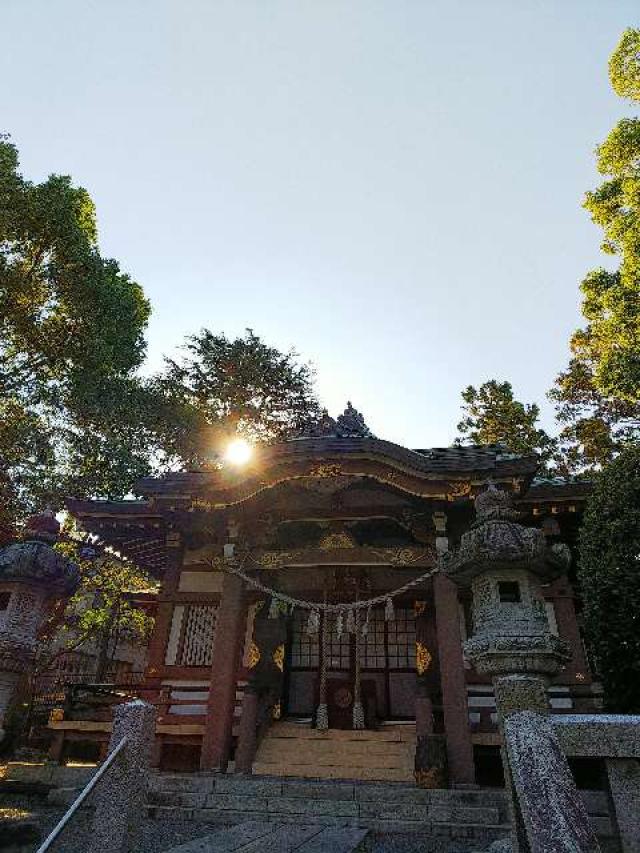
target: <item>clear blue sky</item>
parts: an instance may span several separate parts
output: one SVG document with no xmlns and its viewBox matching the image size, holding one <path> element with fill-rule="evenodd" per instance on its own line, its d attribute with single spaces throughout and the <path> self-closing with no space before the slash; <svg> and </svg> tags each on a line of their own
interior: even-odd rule
<svg viewBox="0 0 640 853">
<path fill-rule="evenodd" d="M 67 173 L 89 190 L 97 205 L 101 248 L 142 284 L 154 307 L 148 334 L 150 369 L 186 335 L 204 326 L 236 336 L 248 325 L 281 349 L 293 346 L 316 366 L 319 394 L 334 415 L 350 397 L 377 435 L 411 446 L 446 445 L 454 439 L 462 387 L 494 377 L 511 380 L 519 398 L 544 404 L 544 425 L 554 426 L 544 394 L 566 361 L 568 337 L 579 321 L 578 285 L 586 270 L 600 263 L 599 232 L 580 205 L 583 192 L 597 183 L 592 149 L 629 108 L 608 88 L 606 62 L 625 27 L 638 25 L 638 0 L 466 0 L 359 2 L 167 0 L 1 0 L 0 129 L 11 133 L 27 176 L 39 180 L 51 172 Z"/>
</svg>

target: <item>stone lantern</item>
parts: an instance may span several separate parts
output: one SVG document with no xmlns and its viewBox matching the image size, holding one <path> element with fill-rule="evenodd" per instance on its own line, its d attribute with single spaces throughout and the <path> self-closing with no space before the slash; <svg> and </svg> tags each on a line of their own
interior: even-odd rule
<svg viewBox="0 0 640 853">
<path fill-rule="evenodd" d="M 38 630 L 45 618 L 52 601 L 72 592 L 78 580 L 77 567 L 51 547 L 56 542 L 59 525 L 50 511 L 30 519 L 25 528 L 25 540 L 0 549 L 0 740 L 3 735 L 3 720 L 21 678 L 29 670 L 35 654 Z"/>
<path fill-rule="evenodd" d="M 570 657 L 569 645 L 550 631 L 541 584 L 550 582 L 566 572 L 571 558 L 568 547 L 560 543 L 549 545 L 542 531 L 519 524 L 508 493 L 491 486 L 475 499 L 476 521 L 462 537 L 459 548 L 445 557 L 445 572 L 459 587 L 470 587 L 472 592 L 473 634 L 465 644 L 465 655 L 479 673 L 492 676 L 499 715 L 520 710 L 548 712 L 547 688 L 549 680 L 563 669 Z"/>
<path fill-rule="evenodd" d="M 475 499 L 476 521 L 462 537 L 458 550 L 445 556 L 444 571 L 458 586 L 472 588 L 473 633 L 464 646 L 465 654 L 478 672 L 492 676 L 502 742 L 502 758 L 512 823 L 511 840 L 496 842 L 489 850 L 523 853 L 542 850 L 548 853 L 595 851 L 599 849 L 566 761 L 551 730 L 543 723 L 550 711 L 547 693 L 548 681 L 563 669 L 570 657 L 569 645 L 550 631 L 541 584 L 552 581 L 566 572 L 571 558 L 568 547 L 560 543 L 549 543 L 543 531 L 519 524 L 508 493 L 491 486 Z M 537 766 L 523 767 L 521 752 L 514 754 L 512 736 L 536 754 Z M 541 809 L 541 792 L 549 794 Z M 540 832 L 540 822 L 545 823 L 545 833 Z M 536 776 L 541 764 L 545 770 Z"/>
</svg>

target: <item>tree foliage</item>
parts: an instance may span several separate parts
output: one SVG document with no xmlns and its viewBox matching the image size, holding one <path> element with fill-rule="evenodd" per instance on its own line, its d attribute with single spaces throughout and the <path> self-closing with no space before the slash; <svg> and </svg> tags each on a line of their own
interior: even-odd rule
<svg viewBox="0 0 640 853">
<path fill-rule="evenodd" d="M 536 404 L 524 404 L 514 398 L 511 383 L 489 380 L 477 388 L 470 385 L 462 393 L 464 417 L 457 426 L 463 437 L 458 439 L 458 443 L 491 444 L 503 444 L 508 451 L 520 454 L 538 453 L 543 462 L 547 462 L 554 450 L 554 442 L 543 429 L 538 426 L 539 408 Z"/>
<path fill-rule="evenodd" d="M 234 341 L 206 330 L 187 340 L 183 359 L 168 359 L 163 373 L 146 379 L 137 375 L 145 354 L 144 333 L 150 309 L 140 286 L 121 271 L 116 261 L 103 258 L 98 249 L 95 208 L 86 190 L 74 185 L 69 177 L 53 175 L 41 183 L 31 183 L 20 174 L 16 147 L 0 138 L 0 538 L 10 538 L 16 518 L 47 503 L 60 508 L 66 496 L 120 498 L 130 492 L 134 482 L 152 471 L 210 462 L 223 436 L 238 431 L 258 440 L 277 440 L 318 412 L 309 366 L 298 364 L 295 354 L 278 352 L 251 331 Z"/>
<path fill-rule="evenodd" d="M 640 118 L 623 118 L 596 151 L 598 171 L 606 178 L 596 189 L 586 194 L 584 205 L 603 232 L 602 250 L 620 261 L 616 270 L 596 269 L 588 273 L 582 283 L 582 312 L 587 325 L 573 333 L 570 343 L 572 357 L 568 369 L 559 375 L 550 395 L 557 405 L 565 467 L 573 471 L 605 464 L 631 440 L 637 440 L 640 417 Z M 629 29 L 624 34 L 609 63 L 610 83 L 619 95 L 640 103 L 640 31 Z"/>
<path fill-rule="evenodd" d="M 640 31 L 632 28 L 626 30 L 609 61 L 609 76 L 614 91 L 621 97 L 628 98 L 634 101 L 640 101 Z"/>
<path fill-rule="evenodd" d="M 555 459 L 557 472 L 566 476 L 589 476 L 609 463 L 627 445 L 637 440 L 640 423 L 640 405 L 616 398 L 605 397 L 596 390 L 593 374 L 593 368 L 586 356 L 572 358 L 567 369 L 558 375 L 555 386 L 549 393 L 549 398 L 556 403 L 556 416 L 561 428 L 557 439 L 558 449 Z M 573 342 L 579 340 L 576 334 Z"/>
<path fill-rule="evenodd" d="M 126 492 L 131 465 L 141 461 L 134 452 L 125 471 L 118 470 L 118 453 L 132 456 L 120 431 L 124 423 L 132 423 L 135 413 L 128 409 L 126 422 L 122 418 L 122 388 L 135 384 L 135 373 L 145 353 L 144 331 L 150 309 L 140 286 L 120 271 L 117 261 L 103 258 L 98 249 L 95 210 L 88 193 L 65 176 L 53 175 L 38 185 L 20 175 L 17 148 L 4 139 L 0 141 L 0 464 L 5 513 L 10 520 L 47 500 L 59 506 L 66 493 L 107 495 Z M 107 467 L 95 454 L 98 446 L 111 461 Z"/>
<path fill-rule="evenodd" d="M 94 676 L 98 683 L 104 680 L 119 643 L 144 646 L 151 636 L 154 620 L 145 611 L 134 604 L 132 593 L 153 589 L 158 585 L 142 570 L 105 552 L 88 557 L 86 553 L 92 549 L 72 541 L 62 541 L 54 547 L 79 566 L 80 582 L 74 594 L 56 610 L 43 630 L 37 668 L 39 672 L 47 671 L 61 654 L 78 649 L 90 649 L 95 653 L 96 665 Z"/>
<path fill-rule="evenodd" d="M 313 374 L 308 364 L 300 364 L 294 351 L 284 353 L 268 345 L 249 328 L 243 337 L 231 339 L 204 329 L 199 334 L 187 338 L 182 359 L 165 359 L 165 371 L 155 379 L 155 386 L 176 415 L 169 423 L 170 430 L 163 434 L 161 443 L 166 457 L 178 457 L 188 464 L 210 461 L 226 438 L 237 433 L 256 441 L 268 442 L 285 438 L 319 415 L 319 407 L 313 388 Z"/>
<path fill-rule="evenodd" d="M 603 680 L 607 710 L 624 713 L 640 713 L 640 446 L 628 446 L 596 479 L 593 493 L 588 503 L 580 536 L 578 576 L 584 603 L 584 616 L 588 642 L 594 652 Z"/>
</svg>

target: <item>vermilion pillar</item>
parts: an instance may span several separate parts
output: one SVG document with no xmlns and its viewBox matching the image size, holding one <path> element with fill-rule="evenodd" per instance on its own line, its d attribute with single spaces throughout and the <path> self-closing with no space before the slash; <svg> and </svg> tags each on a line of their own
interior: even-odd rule
<svg viewBox="0 0 640 853">
<path fill-rule="evenodd" d="M 575 610 L 573 593 L 567 581 L 563 579 L 555 583 L 556 591 L 556 596 L 552 599 L 559 636 L 569 642 L 571 648 L 572 656 L 563 673 L 563 678 L 574 678 L 577 672 L 584 676 L 590 672 L 586 661 Z"/>
<path fill-rule="evenodd" d="M 471 784 L 475 782 L 475 773 L 471 735 L 468 719 L 467 695 L 459 618 L 459 609 L 456 585 L 444 575 L 437 573 L 433 582 L 441 682 L 449 774 L 452 782 L 458 784 Z"/>
<path fill-rule="evenodd" d="M 225 572 L 213 643 L 211 677 L 207 714 L 201 752 L 201 769 L 226 771 L 231 749 L 233 717 L 235 704 L 236 682 L 246 618 L 244 582 L 234 575 Z"/>
<path fill-rule="evenodd" d="M 156 680 L 165 662 L 165 653 L 170 630 L 174 604 L 175 594 L 178 588 L 183 556 L 183 551 L 179 536 L 172 532 L 172 536 L 167 536 L 166 544 L 167 548 L 167 560 L 168 564 L 158 601 L 155 623 L 148 650 L 146 674 L 146 684 L 150 685 Z"/>
<path fill-rule="evenodd" d="M 258 697 L 254 690 L 247 688 L 244 693 L 242 708 L 242 715 L 240 723 L 235 759 L 235 773 L 251 773 L 257 745 L 257 733 Z"/>
</svg>

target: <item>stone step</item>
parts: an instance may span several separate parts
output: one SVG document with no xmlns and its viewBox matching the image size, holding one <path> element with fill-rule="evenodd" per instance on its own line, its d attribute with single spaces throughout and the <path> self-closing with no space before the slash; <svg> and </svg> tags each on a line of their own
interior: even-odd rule
<svg viewBox="0 0 640 853">
<path fill-rule="evenodd" d="M 369 801 L 326 799 L 314 799 L 299 797 L 257 797 L 228 794 L 180 794 L 154 793 L 149 798 L 150 808 L 176 808 L 202 814 L 206 820 L 210 811 L 217 818 L 227 812 L 238 812 L 260 820 L 268 814 L 270 820 L 276 815 L 298 815 L 301 819 L 344 818 L 360 819 L 403 820 L 437 823 L 495 825 L 501 822 L 498 808 L 489 806 L 465 805 L 455 802 L 442 801 L 430 803 L 388 803 L 384 801 Z"/>
<path fill-rule="evenodd" d="M 265 750 L 254 763 L 254 773 L 264 775 L 268 766 L 281 767 L 291 766 L 292 770 L 288 775 L 297 775 L 296 770 L 300 767 L 352 767 L 366 769 L 401 769 L 413 777 L 413 765 L 409 755 L 395 751 L 385 754 L 353 753 L 348 750 L 341 752 L 331 750 L 327 751 L 292 755 Z M 348 778 L 359 778 L 357 774 Z M 276 772 L 272 775 L 282 775 Z"/>
<path fill-rule="evenodd" d="M 335 741 L 358 741 L 408 743 L 416 741 L 415 725 L 384 726 L 376 730 L 329 729 L 328 731 L 321 731 L 312 728 L 307 724 L 301 724 L 284 721 L 272 725 L 265 734 L 265 739 L 287 739 L 292 738 L 308 740 Z"/>
<path fill-rule="evenodd" d="M 302 826 L 284 825 L 255 821 L 248 821 L 172 848 L 166 853 L 295 853 L 355 853 L 361 846 L 369 831 L 358 829 L 326 828 L 320 825 Z"/>
<path fill-rule="evenodd" d="M 326 756 L 374 757 L 379 756 L 402 756 L 404 760 L 413 759 L 415 751 L 415 743 L 380 741 L 336 741 L 322 742 L 315 740 L 306 740 L 301 744 L 296 738 L 284 743 L 282 739 L 274 738 L 267 738 L 262 743 L 259 750 L 260 760 L 265 761 L 268 756 L 278 756 L 284 754 L 300 754 L 301 747 L 304 752 L 304 756 L 314 759 Z"/>
<path fill-rule="evenodd" d="M 246 845 L 259 839 L 263 839 L 273 831 L 273 824 L 259 821 L 248 821 L 171 848 L 166 853 L 209 853 L 209 851 L 216 851 L 216 853 L 234 853 Z"/>
<path fill-rule="evenodd" d="M 268 813 L 256 813 L 252 816 L 259 821 L 268 821 L 278 824 L 306 825 L 310 823 L 324 827 L 344 828 L 390 832 L 417 833 L 439 838 L 463 838 L 485 844 L 509 834 L 509 825 L 502 823 L 467 823 L 409 819 L 397 816 L 391 819 L 374 816 L 370 817 L 339 814 L 326 814 L 302 815 L 297 813 L 272 812 Z M 166 821 L 200 821 L 206 823 L 225 825 L 245 822 L 247 817 L 247 812 L 211 808 L 193 809 L 153 806 L 148 809 L 149 817 Z M 266 848 L 256 847 L 261 850 Z"/>
<path fill-rule="evenodd" d="M 504 808 L 506 803 L 505 794 L 501 789 L 421 789 L 412 784 L 373 782 L 367 783 L 339 781 L 330 782 L 281 777 L 202 774 L 157 774 L 152 779 L 151 790 L 174 796 L 178 793 L 207 794 L 217 793 L 251 797 L 273 798 L 279 796 L 319 800 L 324 799 L 369 802 L 420 804 L 450 804 Z"/>
<path fill-rule="evenodd" d="M 407 769 L 398 767 L 377 767 L 363 768 L 359 764 L 347 765 L 332 765 L 326 766 L 318 764 L 299 765 L 289 762 L 278 765 L 258 761 L 253 764 L 253 772 L 258 775 L 294 776 L 309 779 L 325 779 L 371 781 L 408 782 L 413 779 L 413 772 Z"/>
<path fill-rule="evenodd" d="M 258 775 L 293 776 L 308 778 L 374 780 L 404 782 L 412 781 L 415 749 L 415 726 L 386 726 L 376 731 L 335 730 L 317 731 L 309 726 L 284 721 L 273 725 L 267 732 L 258 749 L 253 766 L 253 772 Z"/>
</svg>

